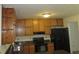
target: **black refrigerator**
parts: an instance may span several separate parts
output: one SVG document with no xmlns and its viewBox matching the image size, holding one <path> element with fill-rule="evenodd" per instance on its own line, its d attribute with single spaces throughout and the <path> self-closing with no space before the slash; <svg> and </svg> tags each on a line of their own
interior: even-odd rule
<svg viewBox="0 0 79 59">
<path fill-rule="evenodd" d="M 68 32 L 68 28 L 54 28 L 52 29 L 51 30 L 51 42 L 55 43 L 54 44 L 55 51 L 56 50 L 64 50 L 68 52 L 70 52 L 69 37 Z"/>
</svg>

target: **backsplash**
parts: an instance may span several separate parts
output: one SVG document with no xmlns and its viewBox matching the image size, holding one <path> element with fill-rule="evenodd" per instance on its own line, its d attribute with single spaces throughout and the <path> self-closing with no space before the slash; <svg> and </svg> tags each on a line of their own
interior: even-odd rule
<svg viewBox="0 0 79 59">
<path fill-rule="evenodd" d="M 15 41 L 32 41 L 34 37 L 44 37 L 44 40 L 51 40 L 50 37 L 50 35 L 35 35 L 31 36 L 17 36 Z"/>
</svg>

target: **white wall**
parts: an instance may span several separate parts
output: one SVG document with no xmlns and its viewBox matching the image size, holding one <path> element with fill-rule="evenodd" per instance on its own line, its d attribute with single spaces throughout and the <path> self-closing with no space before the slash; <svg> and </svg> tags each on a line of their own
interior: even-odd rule
<svg viewBox="0 0 79 59">
<path fill-rule="evenodd" d="M 70 43 L 70 47 L 71 53 L 74 51 L 79 51 L 79 15 L 75 15 L 73 16 L 69 16 L 71 17 L 64 18 L 64 26 L 69 28 L 69 35 Z"/>
<path fill-rule="evenodd" d="M 74 23 L 74 21 L 78 22 L 78 28 L 79 26 L 79 14 L 77 15 L 72 16 L 65 18 L 64 19 L 64 26 L 67 27 L 69 22 L 73 21 Z"/>
<path fill-rule="evenodd" d="M 2 5 L 0 3 L 0 47 L 1 45 L 1 24 L 2 12 Z"/>
<path fill-rule="evenodd" d="M 70 41 L 69 39 L 70 43 L 70 49 L 71 53 L 78 51 L 79 51 L 79 34 L 78 27 L 78 23 L 75 21 L 74 23 L 73 21 L 68 24 L 69 32 L 69 37 Z"/>
</svg>

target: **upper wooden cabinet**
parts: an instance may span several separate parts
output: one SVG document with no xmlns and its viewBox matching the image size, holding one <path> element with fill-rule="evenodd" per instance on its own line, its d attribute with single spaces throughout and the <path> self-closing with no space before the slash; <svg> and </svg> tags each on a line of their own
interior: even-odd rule
<svg viewBox="0 0 79 59">
<path fill-rule="evenodd" d="M 3 7 L 2 12 L 3 17 L 9 17 L 16 18 L 15 15 L 16 17 L 15 12 L 16 11 L 12 8 L 4 8 Z"/>
<path fill-rule="evenodd" d="M 25 19 L 25 27 L 32 27 L 33 25 L 33 20 L 31 19 Z"/>
<path fill-rule="evenodd" d="M 16 22 L 16 27 L 25 27 L 25 23 L 24 19 L 17 19 Z"/>
<path fill-rule="evenodd" d="M 33 33 L 33 19 L 31 18 L 27 19 L 25 19 L 25 35 L 32 35 Z"/>
<path fill-rule="evenodd" d="M 45 19 L 44 18 L 44 23 L 42 23 L 46 26 L 44 27 L 50 27 L 51 26 L 51 22 L 49 18 Z"/>
<path fill-rule="evenodd" d="M 52 28 L 49 27 L 45 27 L 45 31 L 44 31 L 46 35 L 49 35 L 51 33 L 50 29 Z"/>
<path fill-rule="evenodd" d="M 18 36 L 25 36 L 25 20 L 23 19 L 19 19 L 17 20 L 16 21 L 16 27 L 15 28 L 17 37 Z"/>
<path fill-rule="evenodd" d="M 31 23 L 33 23 L 32 19 L 21 19 L 19 20 L 20 19 L 16 20 L 16 35 L 19 36 L 32 35 L 33 34 L 32 30 L 33 32 L 33 24 Z"/>
<path fill-rule="evenodd" d="M 56 19 L 48 18 L 49 19 L 44 19 L 44 23 L 42 23 L 46 26 L 44 27 L 45 31 L 45 34 L 49 35 L 51 32 L 50 30 L 52 29 L 50 28 L 57 25 L 57 23 Z"/>
<path fill-rule="evenodd" d="M 38 32 L 39 30 L 39 20 L 38 19 L 34 19 L 33 22 L 33 32 Z"/>
<path fill-rule="evenodd" d="M 29 28 L 25 28 L 25 35 L 29 36 L 27 35 L 33 35 L 33 27 L 27 27 Z"/>
<path fill-rule="evenodd" d="M 64 25 L 63 24 L 63 19 L 59 18 L 59 19 L 45 18 L 33 18 L 35 19 L 31 18 L 27 18 L 29 19 L 25 19 L 17 20 L 16 23 L 16 32 L 17 30 L 16 34 L 18 35 L 22 35 L 20 36 L 24 35 L 22 36 L 27 35 L 33 35 L 33 32 L 45 32 L 45 34 L 50 34 L 51 32 L 51 27 L 60 26 Z"/>
<path fill-rule="evenodd" d="M 45 26 L 44 21 L 43 19 L 39 19 L 39 30 L 40 32 L 44 32 L 45 31 L 45 27 L 44 29 Z"/>
<path fill-rule="evenodd" d="M 61 18 L 56 19 L 57 21 L 57 25 L 59 26 L 63 26 L 63 19 Z"/>
<path fill-rule="evenodd" d="M 55 19 L 50 19 L 50 26 L 53 27 L 51 26 L 56 26 L 57 24 L 57 20 Z"/>
<path fill-rule="evenodd" d="M 23 27 L 16 27 L 15 32 L 16 32 L 16 36 L 25 36 L 25 28 Z"/>
<path fill-rule="evenodd" d="M 14 29 L 15 25 L 15 19 L 14 19 L 10 17 L 3 17 L 2 24 L 2 29 Z"/>
</svg>

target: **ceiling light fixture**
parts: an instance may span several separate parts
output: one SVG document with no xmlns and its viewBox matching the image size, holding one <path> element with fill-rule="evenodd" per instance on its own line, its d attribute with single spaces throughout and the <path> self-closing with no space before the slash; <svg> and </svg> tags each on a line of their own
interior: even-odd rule
<svg viewBox="0 0 79 59">
<path fill-rule="evenodd" d="M 48 14 L 44 14 L 43 17 L 46 18 L 50 17 L 52 15 Z"/>
<path fill-rule="evenodd" d="M 48 18 L 55 15 L 55 13 L 49 12 L 40 12 L 38 15 L 38 16 L 46 18 Z"/>
</svg>

